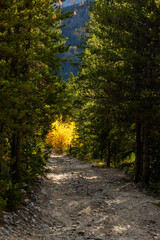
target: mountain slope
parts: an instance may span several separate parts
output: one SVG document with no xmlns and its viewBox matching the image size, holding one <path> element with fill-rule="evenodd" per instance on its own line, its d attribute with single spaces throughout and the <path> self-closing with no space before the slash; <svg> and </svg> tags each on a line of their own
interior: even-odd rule
<svg viewBox="0 0 160 240">
<path fill-rule="evenodd" d="M 63 8 L 67 7 L 72 6 L 74 5 L 74 1 L 70 0 L 65 0 L 63 3 Z M 80 4 L 82 0 L 75 0 L 75 4 Z"/>
<path fill-rule="evenodd" d="M 79 4 L 74 5 L 72 2 L 72 6 L 71 6 L 64 8 L 63 9 L 64 12 L 69 12 L 67 11 L 76 12 L 76 15 L 74 15 L 70 18 L 63 21 L 62 24 L 65 24 L 65 26 L 62 30 L 62 34 L 63 34 L 65 38 L 68 38 L 67 44 L 70 44 L 70 47 L 68 51 L 64 54 L 63 53 L 63 57 L 67 58 L 72 61 L 76 62 L 79 64 L 80 62 L 79 57 L 78 59 L 77 54 L 81 52 L 81 50 L 77 48 L 77 44 L 78 46 L 82 41 L 82 36 L 86 35 L 85 34 L 85 30 L 84 26 L 86 22 L 89 17 L 89 7 L 87 3 L 85 1 L 84 4 L 80 6 L 79 7 Z M 62 66 L 62 70 L 61 72 L 63 76 L 64 79 L 67 80 L 70 72 L 73 72 L 76 77 L 78 70 L 78 66 L 72 66 L 69 62 L 65 62 Z"/>
</svg>

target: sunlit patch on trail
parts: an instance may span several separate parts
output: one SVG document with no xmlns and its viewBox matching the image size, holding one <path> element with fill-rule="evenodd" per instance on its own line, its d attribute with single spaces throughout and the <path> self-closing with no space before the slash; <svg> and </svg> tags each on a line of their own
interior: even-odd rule
<svg viewBox="0 0 160 240">
<path fill-rule="evenodd" d="M 129 225 L 123 226 L 119 225 L 115 226 L 114 225 L 113 232 L 116 234 L 121 234 L 125 231 L 127 231 L 132 227 Z"/>
<path fill-rule="evenodd" d="M 92 213 L 92 209 L 91 206 L 89 206 L 79 212 L 79 214 L 86 213 L 84 214 L 90 215 Z"/>
<path fill-rule="evenodd" d="M 84 178 L 90 180 L 94 179 L 98 179 L 98 176 L 94 176 L 88 177 L 85 176 Z"/>
<path fill-rule="evenodd" d="M 67 180 L 71 178 L 71 175 L 67 173 L 63 174 L 57 174 L 49 173 L 48 176 L 49 178 L 57 182 L 57 183 L 62 181 Z"/>
</svg>

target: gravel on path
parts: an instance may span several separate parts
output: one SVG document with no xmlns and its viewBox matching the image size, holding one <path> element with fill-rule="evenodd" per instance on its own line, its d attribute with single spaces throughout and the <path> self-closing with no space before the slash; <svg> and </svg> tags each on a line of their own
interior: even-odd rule
<svg viewBox="0 0 160 240">
<path fill-rule="evenodd" d="M 31 199 L 25 199 L 23 207 L 13 212 L 4 212 L 2 223 L 0 225 L 0 240 L 90 240 L 160 240 L 160 208 L 155 205 L 156 200 L 137 189 L 136 185 L 127 178 L 124 173 L 114 169 L 99 168 L 87 163 L 78 160 L 70 156 L 53 154 L 52 153 L 48 166 L 50 170 L 45 179 L 39 181 L 38 185 L 31 194 Z"/>
</svg>

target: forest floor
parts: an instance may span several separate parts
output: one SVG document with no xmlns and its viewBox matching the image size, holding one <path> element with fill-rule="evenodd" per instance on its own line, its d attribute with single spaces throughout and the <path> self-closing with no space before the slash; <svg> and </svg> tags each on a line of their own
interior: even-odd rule
<svg viewBox="0 0 160 240">
<path fill-rule="evenodd" d="M 0 226 L 0 240 L 8 240 L 6 239 L 14 240 L 48 240 L 84 240 L 88 239 L 93 240 L 150 240 L 155 239 L 160 240 L 160 208 L 154 204 L 157 200 L 138 189 L 134 183 L 126 177 L 124 173 L 114 169 L 100 168 L 78 160 L 69 156 L 52 154 L 48 166 L 50 170 L 46 178 L 40 180 L 32 192 L 30 199 L 25 199 L 24 206 L 14 212 L 4 212 L 3 220 Z"/>
</svg>

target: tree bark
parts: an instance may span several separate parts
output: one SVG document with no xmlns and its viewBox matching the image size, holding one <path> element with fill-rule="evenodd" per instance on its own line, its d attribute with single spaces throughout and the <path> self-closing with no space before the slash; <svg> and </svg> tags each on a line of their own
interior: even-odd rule
<svg viewBox="0 0 160 240">
<path fill-rule="evenodd" d="M 140 174 L 142 177 L 143 173 L 143 152 L 144 138 L 144 126 L 141 126 L 141 157 L 140 170 Z"/>
<path fill-rule="evenodd" d="M 20 152 L 21 148 L 21 144 L 22 138 L 21 140 L 21 135 L 19 132 L 18 134 L 13 136 L 11 146 L 11 157 L 13 161 L 13 163 L 11 167 L 11 171 L 13 182 L 19 183 L 21 180 L 21 170 L 20 172 L 21 164 L 21 157 Z"/>
<path fill-rule="evenodd" d="M 137 183 L 140 179 L 142 170 L 141 172 L 141 169 L 142 156 L 141 149 L 142 151 L 141 144 L 141 123 L 138 121 L 137 120 L 136 127 L 136 152 L 135 167 L 135 180 Z"/>
<path fill-rule="evenodd" d="M 106 161 L 107 167 L 110 167 L 110 161 L 111 153 L 110 148 L 110 144 L 111 143 L 107 142 L 106 149 Z"/>
<path fill-rule="evenodd" d="M 149 125 L 147 120 L 145 120 L 144 125 L 144 129 L 143 144 L 143 174 L 142 178 L 144 186 L 145 185 L 149 185 L 149 168 L 150 164 L 149 157 Z"/>
</svg>

